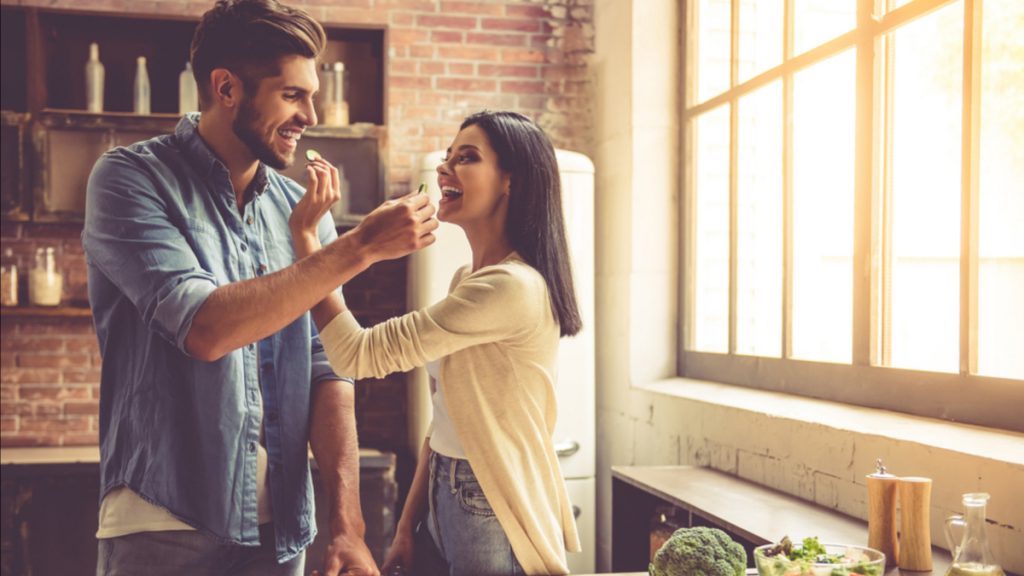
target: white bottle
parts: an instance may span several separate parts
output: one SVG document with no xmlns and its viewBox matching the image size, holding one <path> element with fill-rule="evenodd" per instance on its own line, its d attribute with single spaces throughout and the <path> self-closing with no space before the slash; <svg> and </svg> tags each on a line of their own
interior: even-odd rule
<svg viewBox="0 0 1024 576">
<path fill-rule="evenodd" d="M 146 65 L 146 58 L 142 56 L 137 58 L 137 67 L 134 85 L 134 112 L 137 114 L 150 114 L 150 87 Z"/>
<path fill-rule="evenodd" d="M 104 96 L 104 78 L 105 72 L 103 64 L 99 60 L 99 48 L 97 43 L 90 43 L 90 56 L 85 66 L 86 106 L 87 111 L 95 113 L 99 113 L 103 111 Z"/>
<path fill-rule="evenodd" d="M 179 114 L 183 115 L 198 110 L 197 93 L 197 87 L 190 62 L 186 62 L 185 69 L 179 74 Z"/>
</svg>

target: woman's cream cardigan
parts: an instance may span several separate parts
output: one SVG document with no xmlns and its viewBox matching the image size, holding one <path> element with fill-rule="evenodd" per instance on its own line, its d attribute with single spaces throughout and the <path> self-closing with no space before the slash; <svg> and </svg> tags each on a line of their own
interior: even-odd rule
<svg viewBox="0 0 1024 576">
<path fill-rule="evenodd" d="M 547 287 L 540 273 L 513 254 L 503 262 L 468 274 L 468 266 L 456 274 L 449 296 L 434 305 L 385 322 L 363 330 L 349 311 L 336 316 L 320 334 L 328 359 L 337 373 L 357 378 L 380 377 L 396 371 L 406 371 L 442 357 L 440 382 L 450 417 L 470 463 L 526 574 L 567 574 L 565 551 L 579 551 L 580 547 L 571 506 L 552 440 L 556 420 L 555 371 L 560 331 L 552 312 Z"/>
</svg>

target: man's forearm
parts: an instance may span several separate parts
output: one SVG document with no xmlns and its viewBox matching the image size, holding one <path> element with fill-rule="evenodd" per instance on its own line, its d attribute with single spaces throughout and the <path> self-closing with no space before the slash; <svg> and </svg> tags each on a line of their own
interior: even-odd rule
<svg viewBox="0 0 1024 576">
<path fill-rule="evenodd" d="M 196 314 L 186 341 L 186 349 L 189 354 L 204 360 L 216 360 L 236 349 L 266 337 L 282 329 L 322 300 L 329 293 L 367 268 L 371 261 L 359 242 L 350 234 L 338 239 L 324 249 L 284 269 L 261 277 L 225 285 L 212 292 Z"/>
<path fill-rule="evenodd" d="M 361 539 L 366 531 L 361 509 L 359 487 L 359 453 L 356 427 L 354 386 L 349 382 L 332 380 L 320 383 L 314 388 L 311 410 L 310 441 L 327 497 L 330 522 L 330 531 L 332 536 L 344 533 L 355 534 Z"/>
</svg>

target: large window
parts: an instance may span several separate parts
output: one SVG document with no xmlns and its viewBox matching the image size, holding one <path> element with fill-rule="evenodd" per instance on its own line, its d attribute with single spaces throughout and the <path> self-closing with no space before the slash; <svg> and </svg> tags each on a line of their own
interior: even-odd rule
<svg viewBox="0 0 1024 576">
<path fill-rule="evenodd" d="M 1024 428 L 1019 406 L 1006 406 L 1024 397 L 1024 33 L 1024 3 L 1019 0 L 693 0 L 686 2 L 683 85 L 683 310 L 680 371 L 684 376 L 722 381 L 1019 430 Z"/>
</svg>

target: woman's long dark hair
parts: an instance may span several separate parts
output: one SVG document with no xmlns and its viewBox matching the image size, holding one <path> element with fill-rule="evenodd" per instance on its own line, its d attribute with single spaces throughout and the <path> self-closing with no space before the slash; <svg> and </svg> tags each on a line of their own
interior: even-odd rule
<svg viewBox="0 0 1024 576">
<path fill-rule="evenodd" d="M 561 336 L 571 336 L 577 334 L 583 326 L 576 299 L 563 218 L 560 179 L 554 148 L 545 133 L 532 120 L 518 113 L 502 111 L 484 111 L 466 117 L 459 130 L 475 125 L 484 131 L 497 154 L 500 168 L 511 176 L 507 230 L 512 246 L 526 262 L 538 270 L 547 283 L 553 312 L 559 323 Z"/>
</svg>

